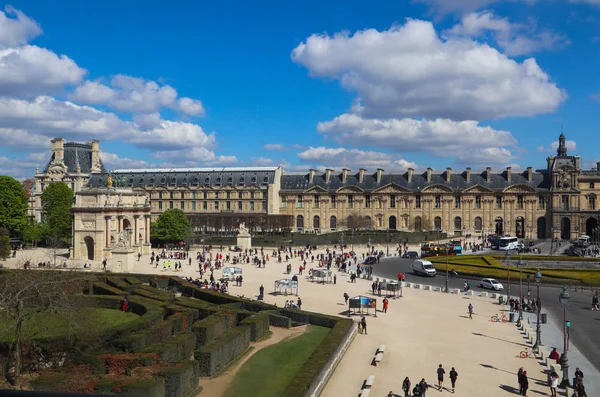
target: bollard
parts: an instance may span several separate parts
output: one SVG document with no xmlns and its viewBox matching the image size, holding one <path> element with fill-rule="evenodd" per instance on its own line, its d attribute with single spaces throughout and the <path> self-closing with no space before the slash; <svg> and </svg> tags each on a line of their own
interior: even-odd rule
<svg viewBox="0 0 600 397">
<path fill-rule="evenodd" d="M 480 295 L 482 297 L 488 297 L 488 292 L 486 292 L 482 291 Z"/>
<path fill-rule="evenodd" d="M 424 285 L 423 288 L 423 290 L 430 290 L 431 288 L 432 287 L 428 285 Z"/>
<path fill-rule="evenodd" d="M 458 289 L 453 289 L 452 292 L 454 294 L 460 294 L 460 291 L 462 290 Z"/>
</svg>

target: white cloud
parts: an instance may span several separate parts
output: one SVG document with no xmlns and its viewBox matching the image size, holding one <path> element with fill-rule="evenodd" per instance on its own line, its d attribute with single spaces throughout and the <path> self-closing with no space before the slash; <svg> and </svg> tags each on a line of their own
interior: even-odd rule
<svg viewBox="0 0 600 397">
<path fill-rule="evenodd" d="M 533 4 L 541 0 L 413 0 L 414 3 L 424 3 L 429 5 L 430 9 L 438 14 L 455 13 L 463 13 L 475 11 L 496 3 L 499 3 L 504 1 L 513 2 L 519 2 Z M 599 0 L 579 0 L 582 1 L 587 1 L 591 2 Z M 578 0 L 570 0 L 574 2 Z"/>
<path fill-rule="evenodd" d="M 151 129 L 160 126 L 161 120 L 161 115 L 157 112 L 156 113 L 142 114 L 134 114 L 132 118 L 134 123 L 138 125 L 142 129 Z"/>
<path fill-rule="evenodd" d="M 556 152 L 558 148 L 559 142 L 555 141 L 551 143 L 547 146 L 539 146 L 538 145 L 537 150 L 541 152 L 547 152 L 549 153 Z M 565 142 L 567 149 L 567 151 L 569 151 L 573 152 L 577 150 L 577 146 L 575 141 L 571 140 L 566 140 Z"/>
<path fill-rule="evenodd" d="M 264 147 L 266 150 L 275 151 L 283 151 L 288 150 L 288 147 L 286 145 L 282 144 L 265 144 Z"/>
<path fill-rule="evenodd" d="M 408 20 L 403 26 L 396 26 L 381 32 L 374 29 L 359 31 L 352 35 L 341 33 L 333 35 L 313 35 L 293 50 L 292 55 L 293 62 L 306 66 L 312 76 L 338 79 L 342 86 L 358 93 L 353 112 L 369 117 L 410 117 L 447 118 L 459 120 L 473 120 L 492 119 L 513 116 L 530 116 L 554 111 L 566 97 L 565 93 L 553 83 L 532 57 L 520 63 L 515 61 L 490 46 L 468 39 L 450 38 L 446 40 L 441 40 L 430 21 Z"/>
<path fill-rule="evenodd" d="M 178 99 L 178 92 L 169 85 L 159 85 L 159 83 L 125 75 L 115 75 L 110 82 L 110 86 L 97 82 L 87 81 L 75 89 L 70 99 L 87 104 L 104 104 L 116 110 L 135 113 L 150 113 L 157 112 L 163 108 L 171 108 L 192 116 L 204 115 L 204 108 L 201 101 L 185 97 Z"/>
<path fill-rule="evenodd" d="M 30 18 L 20 11 L 11 6 L 7 5 L 5 8 L 5 12 L 0 11 L 0 45 L 6 47 L 14 47 L 26 44 L 31 40 L 43 33 L 41 27 L 37 22 Z"/>
<path fill-rule="evenodd" d="M 401 159 L 394 155 L 386 153 L 371 151 L 365 151 L 353 148 L 342 148 L 309 147 L 308 149 L 298 154 L 302 162 L 313 164 L 318 167 L 327 167 L 331 168 L 340 167 L 385 167 L 392 169 L 419 168 L 414 162 Z"/>
<path fill-rule="evenodd" d="M 457 163 L 467 165 L 472 167 L 489 166 L 493 168 L 501 168 L 509 166 L 515 169 L 521 169 L 519 165 L 514 163 L 516 157 L 506 148 L 491 147 L 489 148 L 485 148 L 475 149 L 463 154 L 457 156 Z"/>
<path fill-rule="evenodd" d="M 565 35 L 555 33 L 548 30 L 538 30 L 536 24 L 531 20 L 529 24 L 511 23 L 508 19 L 497 16 L 491 11 L 484 11 L 470 13 L 462 17 L 461 22 L 450 29 L 444 32 L 446 37 L 466 37 L 477 38 L 486 37 L 487 32 L 492 32 L 492 36 L 505 53 L 510 56 L 524 55 L 543 50 L 550 50 L 562 47 L 570 43 Z"/>
<path fill-rule="evenodd" d="M 152 164 L 146 161 L 127 158 L 125 157 L 121 157 L 117 154 L 105 152 L 102 151 L 100 154 L 102 161 L 107 169 L 120 169 L 143 168 L 147 168 L 152 166 Z"/>
<path fill-rule="evenodd" d="M 428 120 L 402 119 L 368 119 L 352 114 L 344 114 L 329 121 L 318 123 L 317 129 L 320 133 L 325 133 L 335 141 L 341 144 L 347 144 L 378 147 L 405 152 L 422 152 L 447 157 L 469 152 L 474 149 L 515 145 L 517 141 L 509 131 L 496 130 L 488 126 L 481 126 L 477 121 L 454 121 L 446 119 Z"/>
<path fill-rule="evenodd" d="M 251 158 L 251 165 L 258 166 L 271 166 L 275 164 L 275 161 L 272 159 L 264 157 L 258 157 L 256 158 Z"/>
<path fill-rule="evenodd" d="M 151 156 L 156 159 L 163 161 L 169 165 L 176 166 L 196 167 L 201 166 L 209 166 L 218 165 L 229 166 L 234 165 L 239 160 L 234 156 L 217 156 L 214 152 L 202 147 L 190 147 L 192 148 L 166 151 L 160 151 L 154 152 Z"/>
</svg>

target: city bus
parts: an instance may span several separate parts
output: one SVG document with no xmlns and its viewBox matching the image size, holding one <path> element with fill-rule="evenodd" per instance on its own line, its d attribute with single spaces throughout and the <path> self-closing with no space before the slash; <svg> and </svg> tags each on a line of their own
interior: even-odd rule
<svg viewBox="0 0 600 397">
<path fill-rule="evenodd" d="M 503 237 L 499 239 L 498 247 L 499 245 L 499 250 L 507 251 L 512 250 L 517 250 L 519 246 L 518 245 L 518 238 L 516 237 Z"/>
<path fill-rule="evenodd" d="M 430 242 L 423 242 L 421 245 L 421 258 L 433 256 L 453 256 L 462 255 L 462 247 L 459 242 L 451 242 L 447 244 L 442 243 Z"/>
<path fill-rule="evenodd" d="M 491 249 L 494 250 L 498 250 L 499 248 L 499 243 L 501 236 L 495 235 L 493 235 L 488 237 L 488 240 L 490 244 Z"/>
</svg>

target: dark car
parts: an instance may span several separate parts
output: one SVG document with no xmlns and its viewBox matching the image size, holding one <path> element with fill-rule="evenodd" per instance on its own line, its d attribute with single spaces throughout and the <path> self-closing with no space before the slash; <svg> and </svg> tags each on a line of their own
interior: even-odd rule
<svg viewBox="0 0 600 397">
<path fill-rule="evenodd" d="M 371 257 L 367 257 L 364 261 L 363 264 L 368 265 L 372 265 L 377 263 L 377 257 L 373 256 L 369 256 Z"/>
<path fill-rule="evenodd" d="M 405 251 L 401 257 L 402 258 L 417 259 L 419 258 L 419 254 L 415 251 Z"/>
</svg>

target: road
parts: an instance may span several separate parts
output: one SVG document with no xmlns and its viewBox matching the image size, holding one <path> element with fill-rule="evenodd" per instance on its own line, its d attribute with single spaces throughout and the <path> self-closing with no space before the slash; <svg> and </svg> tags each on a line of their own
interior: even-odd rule
<svg viewBox="0 0 600 397">
<path fill-rule="evenodd" d="M 568 310 L 568 318 L 572 322 L 571 335 L 571 342 L 574 343 L 595 368 L 600 372 L 600 340 L 597 336 L 597 331 L 600 324 L 600 311 L 591 311 L 592 291 L 570 290 L 571 301 Z M 400 271 L 406 274 L 406 282 L 417 282 L 430 285 L 445 287 L 445 272 L 440 272 L 434 277 L 424 277 L 415 275 L 412 271 L 412 260 L 395 257 L 382 258 L 380 262 L 374 266 L 373 274 L 374 278 L 378 277 L 390 279 L 397 279 L 397 275 Z M 563 308 L 557 299 L 563 287 L 543 285 L 543 279 L 540 289 L 540 296 L 542 303 L 542 312 L 549 312 L 553 318 L 563 319 Z M 456 279 L 449 278 L 448 282 L 449 288 L 462 288 L 466 279 L 460 277 Z M 519 280 L 512 279 L 511 284 L 511 296 L 520 296 Z M 530 287 L 531 298 L 536 299 L 536 286 L 532 279 Z M 478 280 L 470 279 L 472 290 L 480 291 Z M 527 297 L 527 282 L 523 280 L 523 295 Z M 505 295 L 508 284 L 506 280 L 497 279 L 505 285 Z M 542 342 L 544 341 L 543 332 L 544 327 L 542 324 Z M 562 352 L 562 346 L 557 346 L 558 350 Z"/>
</svg>

